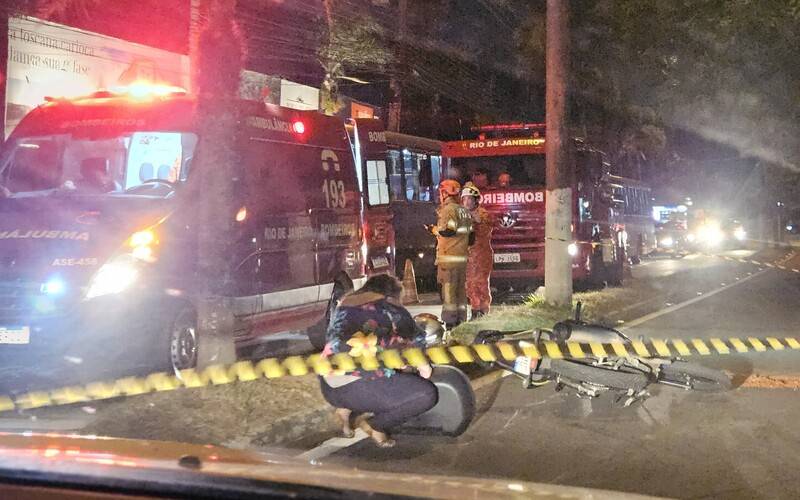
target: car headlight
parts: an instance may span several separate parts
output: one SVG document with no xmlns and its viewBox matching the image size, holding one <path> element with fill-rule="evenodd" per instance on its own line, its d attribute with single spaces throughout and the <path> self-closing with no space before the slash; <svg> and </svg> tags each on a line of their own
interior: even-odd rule
<svg viewBox="0 0 800 500">
<path fill-rule="evenodd" d="M 575 243 L 570 243 L 567 248 L 567 251 L 570 256 L 574 257 L 578 255 L 579 251 L 578 245 Z"/>
<path fill-rule="evenodd" d="M 100 268 L 91 279 L 85 297 L 89 299 L 101 296 L 119 293 L 131 287 L 138 279 L 145 265 L 156 261 L 158 257 L 158 246 L 160 242 L 156 231 L 151 228 L 135 232 L 126 240 L 120 251 Z"/>
<path fill-rule="evenodd" d="M 129 288 L 138 280 L 140 273 L 141 262 L 130 254 L 123 254 L 114 258 L 107 263 L 100 267 L 91 280 L 86 295 L 87 299 L 113 294 L 119 293 Z"/>
<path fill-rule="evenodd" d="M 689 233 L 686 238 L 689 243 L 690 241 L 690 243 L 695 241 L 695 236 L 693 233 Z"/>
<path fill-rule="evenodd" d="M 673 238 L 668 236 L 669 237 L 664 237 L 661 241 L 661 245 L 666 247 L 670 247 L 674 245 L 674 241 Z"/>
<path fill-rule="evenodd" d="M 734 230 L 734 236 L 736 240 L 741 241 L 745 240 L 747 236 L 746 232 L 743 228 L 739 227 Z"/>
</svg>

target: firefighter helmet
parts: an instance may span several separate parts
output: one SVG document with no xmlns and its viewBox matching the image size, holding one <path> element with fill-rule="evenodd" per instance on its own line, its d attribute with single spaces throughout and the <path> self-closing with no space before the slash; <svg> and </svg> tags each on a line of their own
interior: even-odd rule
<svg viewBox="0 0 800 500">
<path fill-rule="evenodd" d="M 481 194 L 478 188 L 471 182 L 467 182 L 464 186 L 461 192 L 461 197 L 467 197 L 467 196 L 471 197 L 480 198 Z"/>
<path fill-rule="evenodd" d="M 447 179 L 442 181 L 439 186 L 439 190 L 440 194 L 444 197 L 458 196 L 461 190 L 461 186 L 459 182 L 455 180 L 451 179 Z"/>
</svg>

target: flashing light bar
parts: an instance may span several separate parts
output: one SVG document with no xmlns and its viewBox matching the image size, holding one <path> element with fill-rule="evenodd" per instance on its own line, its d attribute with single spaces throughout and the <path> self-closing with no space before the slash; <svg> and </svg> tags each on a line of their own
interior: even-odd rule
<svg viewBox="0 0 800 500">
<path fill-rule="evenodd" d="M 127 85 L 123 85 L 111 87 L 107 89 L 101 89 L 90 94 L 88 97 L 95 98 L 106 98 L 120 96 L 127 96 L 133 99 L 145 99 L 175 95 L 187 94 L 187 90 L 181 87 L 168 84 L 153 83 L 142 81 L 137 81 Z M 68 101 L 71 99 L 80 99 L 81 97 L 68 98 L 64 96 L 44 96 L 45 102 L 64 101 Z"/>
<path fill-rule="evenodd" d="M 471 127 L 471 131 L 482 132 L 509 130 L 544 129 L 547 124 L 541 123 L 511 123 L 507 124 L 503 124 L 483 125 Z"/>
<path fill-rule="evenodd" d="M 134 98 L 162 97 L 174 94 L 186 94 L 186 89 L 177 86 L 165 84 L 157 84 L 138 81 L 126 86 L 119 86 L 109 89 L 112 93 L 119 94 L 124 94 Z"/>
</svg>

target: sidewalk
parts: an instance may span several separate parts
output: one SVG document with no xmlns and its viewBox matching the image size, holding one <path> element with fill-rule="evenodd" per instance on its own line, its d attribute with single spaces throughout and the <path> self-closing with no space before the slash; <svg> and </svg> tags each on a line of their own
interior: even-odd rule
<svg viewBox="0 0 800 500">
<path fill-rule="evenodd" d="M 438 317 L 441 317 L 441 301 L 438 293 L 426 293 L 422 294 L 419 294 L 420 303 L 412 304 L 405 304 L 405 306 L 411 314 L 413 316 L 424 313 L 432 314 Z"/>
</svg>

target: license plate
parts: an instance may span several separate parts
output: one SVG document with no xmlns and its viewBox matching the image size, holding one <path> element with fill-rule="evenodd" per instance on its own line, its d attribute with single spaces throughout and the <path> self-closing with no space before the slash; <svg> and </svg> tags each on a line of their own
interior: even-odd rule
<svg viewBox="0 0 800 500">
<path fill-rule="evenodd" d="M 524 375 L 529 375 L 531 372 L 531 357 L 522 356 L 516 358 L 514 365 L 514 372 Z"/>
<path fill-rule="evenodd" d="M 389 263 L 387 257 L 381 256 L 379 257 L 374 257 L 371 259 L 373 268 L 377 268 L 388 267 Z"/>
<path fill-rule="evenodd" d="M 4 327 L 0 326 L 0 344 L 29 344 L 30 340 L 30 330 L 28 326 L 18 327 Z"/>
<path fill-rule="evenodd" d="M 517 263 L 521 262 L 521 258 L 519 253 L 509 253 L 505 254 L 494 254 L 494 263 Z"/>
</svg>

